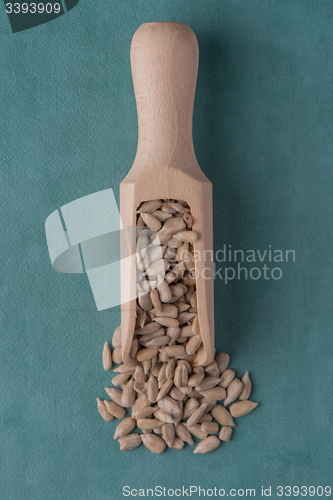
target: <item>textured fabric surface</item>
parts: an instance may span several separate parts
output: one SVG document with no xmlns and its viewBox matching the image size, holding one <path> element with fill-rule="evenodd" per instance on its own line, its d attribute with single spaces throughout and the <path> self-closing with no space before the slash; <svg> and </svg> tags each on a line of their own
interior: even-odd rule
<svg viewBox="0 0 333 500">
<path fill-rule="evenodd" d="M 197 486 L 215 488 L 256 488 L 258 497 L 262 488 L 277 485 L 306 486 L 332 485 L 332 302 L 333 170 L 332 166 L 333 72 L 332 1 L 276 0 L 254 2 L 250 0 L 109 0 L 81 1 L 74 9 L 54 21 L 13 35 L 3 4 L 0 10 L 0 163 L 1 218 L 0 467 L 0 495 L 3 500 L 120 499 L 125 484 L 133 488 Z M 218 277 L 215 282 L 216 347 L 231 355 L 231 366 L 240 377 L 248 369 L 253 381 L 253 399 L 261 404 L 253 413 L 239 420 L 232 439 L 208 456 L 193 455 L 191 447 L 155 456 L 143 447 L 124 454 L 112 438 L 116 422 L 105 423 L 97 413 L 95 397 L 103 397 L 112 377 L 101 368 L 102 346 L 121 319 L 119 309 L 97 312 L 86 275 L 63 275 L 52 270 L 45 238 L 44 221 L 54 210 L 75 199 L 111 187 L 118 197 L 118 187 L 134 160 L 137 137 L 136 109 L 130 70 L 129 49 L 133 33 L 144 21 L 185 21 L 197 35 L 201 52 L 194 115 L 194 144 L 199 163 L 214 185 L 214 248 L 268 250 L 295 250 L 296 261 L 277 263 L 284 273 L 281 279 L 234 279 L 227 283 Z M 247 262 L 248 269 L 264 264 Z"/>
</svg>

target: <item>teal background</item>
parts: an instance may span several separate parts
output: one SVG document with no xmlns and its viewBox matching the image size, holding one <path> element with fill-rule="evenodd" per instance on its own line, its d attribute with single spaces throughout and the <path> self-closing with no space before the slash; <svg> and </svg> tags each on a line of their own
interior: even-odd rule
<svg viewBox="0 0 333 500">
<path fill-rule="evenodd" d="M 4 7 L 0 5 L 0 37 L 1 243 L 0 440 L 0 495 L 3 500 L 121 499 L 123 486 L 140 487 L 196 485 L 225 488 L 257 488 L 281 485 L 332 485 L 332 311 L 333 127 L 333 3 L 328 0 L 239 0 L 81 1 L 71 12 L 50 23 L 12 35 Z M 232 439 L 209 456 L 196 456 L 188 445 L 181 453 L 171 450 L 157 457 L 142 447 L 123 454 L 112 437 L 116 422 L 106 423 L 98 416 L 95 397 L 105 397 L 104 389 L 112 377 L 101 368 L 102 347 L 120 320 L 119 309 L 97 312 L 86 276 L 58 274 L 51 268 L 45 239 L 44 220 L 58 207 L 82 196 L 111 187 L 118 197 L 118 187 L 134 160 L 137 137 L 136 109 L 130 71 L 129 50 L 132 35 L 143 21 L 186 21 L 199 38 L 200 63 L 194 114 L 194 143 L 199 163 L 214 185 L 214 240 L 216 250 L 230 244 L 234 249 L 295 249 L 297 261 L 282 264 L 282 280 L 215 282 L 216 347 L 229 353 L 238 377 L 248 370 L 253 380 L 253 399 L 261 404 L 253 413 L 239 420 Z"/>
</svg>

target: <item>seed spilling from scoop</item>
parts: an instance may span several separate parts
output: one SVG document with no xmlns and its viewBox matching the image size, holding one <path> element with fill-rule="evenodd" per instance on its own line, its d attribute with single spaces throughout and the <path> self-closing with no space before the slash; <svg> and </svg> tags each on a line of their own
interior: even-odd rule
<svg viewBox="0 0 333 500">
<path fill-rule="evenodd" d="M 115 430 L 114 439 L 119 439 L 120 450 L 124 451 L 134 449 L 142 444 L 153 453 L 161 454 L 166 448 L 180 450 L 187 444 L 193 445 L 192 435 L 201 440 L 194 450 L 195 454 L 206 454 L 216 449 L 222 441 L 229 441 L 235 424 L 232 418 L 246 415 L 258 405 L 248 400 L 251 390 L 251 383 L 247 371 L 241 380 L 236 377 L 235 371 L 229 368 L 229 356 L 225 353 L 217 354 L 214 361 L 206 366 L 195 366 L 194 361 L 202 343 L 197 302 L 196 280 L 192 273 L 195 269 L 195 243 L 201 235 L 192 229 L 195 223 L 187 203 L 181 200 L 158 200 L 143 202 L 138 209 L 137 232 L 137 270 L 139 295 L 136 306 L 136 322 L 130 354 L 140 363 L 135 369 L 122 363 L 122 350 L 121 327 L 117 327 L 112 338 L 113 353 L 106 342 L 103 349 L 103 368 L 108 371 L 112 366 L 112 362 L 119 366 L 113 370 L 117 375 L 112 378 L 112 384 L 118 387 L 105 388 L 111 401 L 97 399 L 98 410 L 105 421 L 111 421 L 115 418 L 123 419 Z M 126 416 L 126 408 L 132 416 Z"/>
</svg>

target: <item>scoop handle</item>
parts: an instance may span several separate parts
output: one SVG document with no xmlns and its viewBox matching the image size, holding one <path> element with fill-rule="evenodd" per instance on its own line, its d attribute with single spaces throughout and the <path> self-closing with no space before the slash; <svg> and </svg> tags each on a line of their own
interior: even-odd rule
<svg viewBox="0 0 333 500">
<path fill-rule="evenodd" d="M 192 136 L 192 125 L 193 107 L 198 67 L 198 44 L 195 34 L 186 24 L 170 22 L 143 23 L 133 36 L 131 47 L 131 66 L 138 113 L 138 146 L 136 160 L 133 167 L 138 163 L 142 165 L 142 160 L 145 155 L 157 165 L 166 165 L 172 163 L 175 168 L 182 168 L 182 163 L 191 164 L 200 169 L 195 157 Z"/>
</svg>

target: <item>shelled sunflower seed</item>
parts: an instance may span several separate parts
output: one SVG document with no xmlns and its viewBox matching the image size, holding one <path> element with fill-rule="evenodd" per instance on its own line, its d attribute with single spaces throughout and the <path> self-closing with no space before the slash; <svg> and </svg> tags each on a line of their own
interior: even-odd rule
<svg viewBox="0 0 333 500">
<path fill-rule="evenodd" d="M 141 443 L 153 453 L 162 453 L 166 447 L 180 451 L 186 443 L 193 445 L 192 435 L 201 440 L 193 453 L 208 453 L 217 448 L 222 441 L 229 441 L 235 424 L 233 419 L 247 414 L 258 405 L 250 400 L 251 382 L 247 371 L 242 379 L 236 378 L 235 371 L 229 368 L 229 356 L 225 353 L 217 354 L 214 361 L 206 366 L 192 366 L 198 351 L 202 344 L 199 320 L 197 312 L 197 298 L 195 274 L 195 243 L 201 236 L 192 230 L 193 220 L 189 205 L 183 200 L 153 200 L 142 203 L 137 210 L 137 284 L 138 296 L 136 308 L 136 322 L 130 355 L 137 360 L 138 366 L 133 368 L 123 364 L 121 350 L 121 326 L 116 328 L 112 339 L 113 353 L 105 342 L 103 353 L 103 367 L 108 371 L 112 366 L 112 362 L 119 365 L 113 370 L 118 374 L 112 378 L 112 384 L 120 388 L 105 388 L 112 402 L 97 398 L 98 409 L 104 420 L 111 421 L 115 418 L 126 418 L 118 424 L 113 438 L 119 440 L 121 450 L 129 450 L 138 447 Z M 130 416 L 126 415 L 126 409 L 130 409 Z"/>
</svg>

